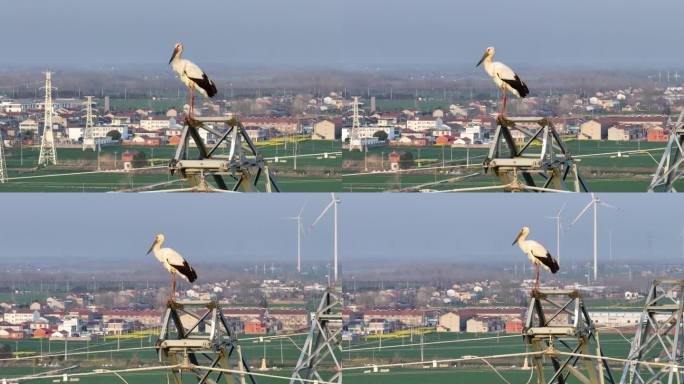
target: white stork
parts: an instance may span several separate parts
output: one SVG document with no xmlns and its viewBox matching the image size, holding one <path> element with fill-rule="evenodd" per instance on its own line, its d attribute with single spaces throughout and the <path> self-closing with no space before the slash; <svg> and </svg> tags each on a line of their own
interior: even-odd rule
<svg viewBox="0 0 684 384">
<path fill-rule="evenodd" d="M 502 95 L 502 110 L 499 117 L 505 118 L 506 106 L 506 91 L 509 91 L 520 98 L 525 98 L 529 93 L 527 86 L 511 68 L 500 62 L 492 62 L 492 59 L 495 54 L 495 50 L 494 47 L 488 47 L 485 53 L 477 64 L 476 67 L 484 63 L 484 70 L 493 80 L 496 85 L 501 89 Z"/>
<path fill-rule="evenodd" d="M 174 49 L 173 54 L 169 62 L 175 72 L 188 89 L 190 106 L 189 115 L 192 119 L 194 108 L 194 89 L 197 89 L 203 96 L 211 98 L 217 94 L 217 90 L 215 84 L 206 74 L 201 68 L 189 60 L 181 58 L 183 47 L 181 43 L 176 43 Z"/>
<path fill-rule="evenodd" d="M 540 266 L 546 270 L 554 274 L 558 272 L 559 268 L 559 264 L 545 247 L 536 241 L 532 240 L 526 240 L 529 233 L 529 227 L 523 227 L 521 231 L 512 244 L 513 245 L 518 244 L 521 250 L 525 253 L 528 258 L 536 267 L 536 275 L 535 290 L 539 289 L 540 271 Z"/>
<path fill-rule="evenodd" d="M 147 253 L 153 252 L 154 255 L 171 274 L 171 301 L 174 300 L 176 289 L 176 275 L 179 274 L 184 279 L 190 283 L 194 282 L 197 278 L 197 275 L 195 271 L 181 255 L 171 248 L 160 248 L 165 239 L 164 234 L 156 234 L 154 241 Z"/>
</svg>

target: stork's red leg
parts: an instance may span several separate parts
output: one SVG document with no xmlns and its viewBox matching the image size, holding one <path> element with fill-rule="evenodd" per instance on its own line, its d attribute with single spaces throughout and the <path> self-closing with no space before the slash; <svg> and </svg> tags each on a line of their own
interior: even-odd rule
<svg viewBox="0 0 684 384">
<path fill-rule="evenodd" d="M 501 116 L 505 118 L 506 114 L 506 107 L 507 97 L 505 88 L 502 88 L 503 98 L 503 103 Z"/>
<path fill-rule="evenodd" d="M 172 284 L 171 297 L 171 301 L 173 301 L 175 300 L 176 286 L 176 278 L 175 273 L 172 273 Z"/>
<path fill-rule="evenodd" d="M 536 266 L 536 280 L 535 287 L 537 291 L 539 289 L 540 281 L 540 268 L 538 264 Z"/>
</svg>

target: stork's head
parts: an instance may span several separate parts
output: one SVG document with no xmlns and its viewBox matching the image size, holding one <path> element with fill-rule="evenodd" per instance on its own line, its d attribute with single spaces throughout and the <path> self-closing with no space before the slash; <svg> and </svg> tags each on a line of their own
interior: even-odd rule
<svg viewBox="0 0 684 384">
<path fill-rule="evenodd" d="M 175 44 L 173 53 L 169 62 L 169 64 L 173 61 L 175 57 L 181 54 L 183 50 L 183 47 L 181 43 L 179 42 Z"/>
<path fill-rule="evenodd" d="M 521 239 L 523 239 L 524 240 L 529 233 L 529 228 L 527 227 L 523 227 L 518 235 L 512 244 L 513 245 L 514 245 Z"/>
<path fill-rule="evenodd" d="M 490 57 L 490 58 L 494 56 L 495 52 L 495 51 L 494 47 L 488 47 L 486 50 L 486 51 L 480 60 L 476 65 L 476 67 L 480 65 L 486 58 Z"/>
<path fill-rule="evenodd" d="M 154 240 L 147 253 L 148 255 L 153 250 L 155 246 L 159 245 L 159 246 L 164 242 L 165 238 L 163 234 L 157 234 L 154 239 Z"/>
</svg>

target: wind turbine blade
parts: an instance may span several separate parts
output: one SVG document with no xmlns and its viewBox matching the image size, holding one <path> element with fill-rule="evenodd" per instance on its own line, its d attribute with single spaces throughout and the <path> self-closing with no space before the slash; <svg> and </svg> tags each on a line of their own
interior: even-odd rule
<svg viewBox="0 0 684 384">
<path fill-rule="evenodd" d="M 572 222 L 571 225 L 571 226 L 575 224 L 584 213 L 590 208 L 593 203 L 594 205 L 594 200 L 593 200 L 587 204 Z"/>
<path fill-rule="evenodd" d="M 561 214 L 565 208 L 567 204 L 567 200 L 566 202 L 564 202 L 557 214 L 557 215 L 559 218 Z"/>
<path fill-rule="evenodd" d="M 619 210 L 619 208 L 615 206 L 609 204 L 602 201 L 599 204 L 602 206 L 604 206 L 612 209 Z"/>
<path fill-rule="evenodd" d="M 314 227 L 318 222 L 326 213 L 335 203 L 335 200 L 334 200 L 330 202 L 321 213 L 310 226 L 310 228 Z"/>
<path fill-rule="evenodd" d="M 302 214 L 304 209 L 307 204 L 307 201 L 305 201 L 301 208 L 297 217 L 301 217 Z"/>
</svg>

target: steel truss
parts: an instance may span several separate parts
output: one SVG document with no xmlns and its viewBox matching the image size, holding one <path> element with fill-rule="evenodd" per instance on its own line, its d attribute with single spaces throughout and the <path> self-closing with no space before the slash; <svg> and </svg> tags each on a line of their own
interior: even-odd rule
<svg viewBox="0 0 684 384">
<path fill-rule="evenodd" d="M 534 355 L 531 360 L 539 384 L 548 384 L 553 383 L 566 384 L 570 375 L 583 384 L 615 383 L 609 367 L 603 356 L 600 346 L 597 332 L 587 312 L 580 292 L 576 290 L 542 290 L 532 292 L 523 333 L 526 344 L 535 352 L 543 352 L 543 355 Z M 560 355 L 560 351 L 577 354 L 594 355 L 596 359 L 584 358 L 577 356 Z"/>
<path fill-rule="evenodd" d="M 529 117 L 514 117 L 497 120 L 497 126 L 486 158 L 483 165 L 485 173 L 490 171 L 499 178 L 507 191 L 563 191 L 588 192 L 588 188 L 579 174 L 575 161 L 568 151 L 561 138 L 551 122 L 547 118 Z M 525 136 L 526 142 L 520 149 L 513 135 L 512 130 L 517 130 Z M 535 130 L 517 126 L 516 123 L 533 124 L 538 124 L 539 128 Z M 540 142 L 539 151 L 533 151 L 535 142 Z M 573 182 L 571 188 L 568 178 Z"/>
<path fill-rule="evenodd" d="M 327 288 L 311 321 L 310 329 L 299 358 L 290 380 L 290 384 L 308 384 L 308 380 L 315 380 L 342 384 L 341 350 L 342 312 L 341 286 Z"/>
<path fill-rule="evenodd" d="M 684 343 L 682 317 L 682 313 L 684 302 L 684 280 L 655 280 L 650 287 L 631 347 L 627 362 L 624 366 L 620 384 L 644 383 L 666 383 L 671 384 L 684 382 L 684 372 L 676 367 L 659 366 L 655 367 L 641 363 L 656 361 L 660 363 L 680 365 L 684 362 Z"/>
<path fill-rule="evenodd" d="M 655 192 L 659 191 L 668 192 L 677 192 L 673 184 L 684 175 L 684 142 L 684 122 L 682 121 L 684 116 L 684 110 L 682 110 L 676 123 L 672 129 L 669 139 L 655 173 L 648 188 L 648 192 Z"/>
<path fill-rule="evenodd" d="M 258 191 L 258 184 L 261 177 L 265 176 L 264 187 L 265 192 L 280 192 L 280 189 L 269 167 L 246 132 L 241 122 L 234 118 L 220 117 L 198 117 L 191 119 L 186 119 L 175 155 L 169 164 L 171 174 L 177 172 L 190 183 L 192 191 L 211 191 L 215 190 L 253 192 Z M 201 129 L 218 138 L 214 144 L 208 145 L 202 138 L 200 134 Z M 189 159 L 190 143 L 191 138 L 199 151 L 197 159 Z M 225 124 L 228 128 L 224 133 L 204 123 L 218 123 Z M 216 154 L 217 150 L 224 144 L 230 149 L 228 154 Z M 215 185 L 210 184 L 204 177 L 211 176 Z M 227 182 L 231 180 L 232 186 Z"/>
<path fill-rule="evenodd" d="M 163 319 L 162 327 L 156 345 L 160 363 L 167 365 L 181 364 L 180 369 L 173 369 L 173 376 L 176 384 L 183 384 L 183 372 L 189 373 L 196 378 L 198 384 L 221 382 L 239 384 L 256 384 L 256 380 L 251 374 L 246 359 L 243 355 L 235 333 L 224 316 L 217 301 L 187 301 L 169 301 Z M 205 370 L 197 366 L 203 366 L 213 368 L 232 369 L 240 372 L 230 375 L 220 372 Z"/>
</svg>

